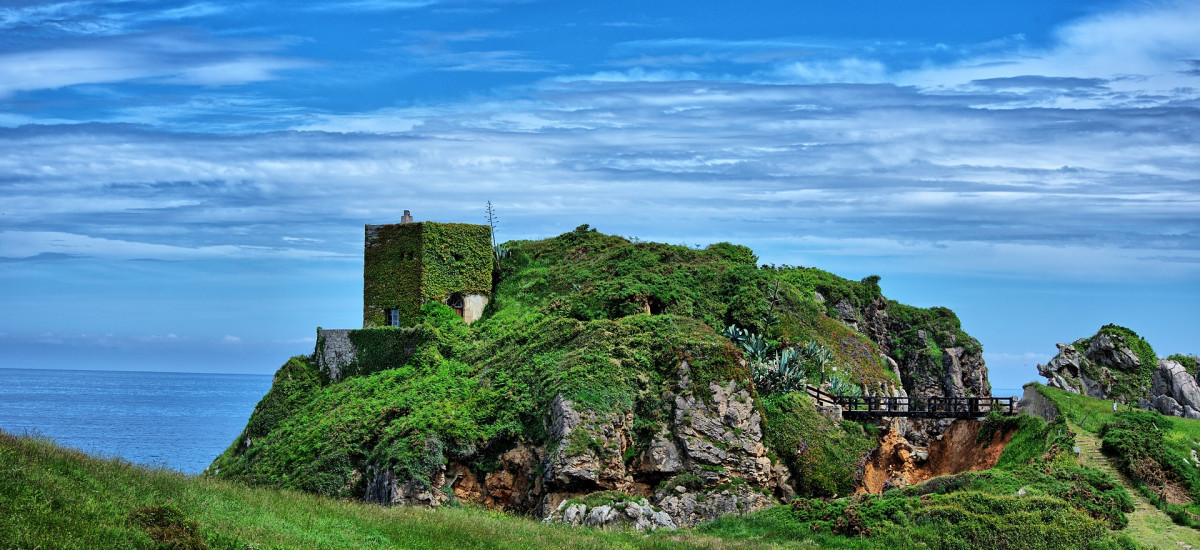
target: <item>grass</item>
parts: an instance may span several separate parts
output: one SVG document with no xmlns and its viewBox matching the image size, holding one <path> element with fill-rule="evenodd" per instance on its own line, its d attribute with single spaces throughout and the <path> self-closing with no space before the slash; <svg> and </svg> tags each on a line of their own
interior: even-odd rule
<svg viewBox="0 0 1200 550">
<path fill-rule="evenodd" d="M 1200 503 L 1195 502 L 1195 495 L 1200 494 L 1200 477 L 1195 470 L 1197 466 L 1190 461 L 1193 451 L 1200 452 L 1200 421 L 1168 416 L 1142 411 L 1120 404 L 1114 412 L 1113 401 L 1098 399 L 1035 383 L 1036 390 L 1053 402 L 1064 417 L 1080 429 L 1105 438 L 1104 452 L 1111 455 L 1121 471 L 1130 477 L 1136 489 L 1181 525 L 1200 526 Z M 1142 481 L 1138 474 L 1144 472 L 1145 467 L 1135 470 L 1138 459 L 1151 457 L 1167 477 L 1176 479 L 1193 498 L 1193 502 L 1183 505 L 1172 504 L 1161 498 Z"/>
<path fill-rule="evenodd" d="M 465 506 L 434 509 L 374 506 L 293 491 L 250 487 L 225 480 L 187 476 L 177 472 L 143 468 L 121 460 L 99 459 L 40 440 L 0 432 L 0 548 L 184 548 L 241 549 L 345 548 L 368 549 L 413 548 L 427 549 L 558 548 L 631 549 L 701 548 L 722 549 L 814 548 L 816 544 L 802 537 L 798 540 L 736 540 L 690 531 L 642 533 L 548 525 L 522 517 Z M 191 531 L 202 546 L 185 545 Z M 156 541 L 151 534 L 168 538 Z"/>
<path fill-rule="evenodd" d="M 295 491 L 252 487 L 233 482 L 132 465 L 125 461 L 98 459 L 42 440 L 0 433 L 0 548 L 149 548 L 200 549 L 351 548 L 489 549 L 494 548 L 668 549 L 673 548 L 750 549 L 835 548 L 967 548 L 992 547 L 1053 548 L 1135 548 L 1128 539 L 1046 491 L 1021 497 L 1009 493 L 1017 484 L 1037 488 L 1036 481 L 1014 479 L 1006 483 L 982 484 L 979 477 L 966 478 L 960 488 L 940 487 L 938 492 L 920 495 L 897 492 L 829 501 L 800 499 L 794 506 L 780 506 L 746 517 L 728 517 L 693 530 L 653 532 L 610 531 L 545 524 L 526 518 L 469 506 L 428 508 L 376 506 Z"/>
</svg>

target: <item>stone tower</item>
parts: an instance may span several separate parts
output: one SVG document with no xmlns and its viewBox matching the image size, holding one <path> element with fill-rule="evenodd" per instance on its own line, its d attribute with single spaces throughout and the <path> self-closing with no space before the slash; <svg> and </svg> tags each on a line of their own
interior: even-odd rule
<svg viewBox="0 0 1200 550">
<path fill-rule="evenodd" d="M 414 324 L 424 303 L 433 300 L 448 304 L 469 324 L 479 318 L 489 299 L 492 281 L 493 259 L 490 228 L 485 225 L 455 223 L 413 222 L 409 212 L 405 211 L 402 224 L 366 225 L 364 246 L 363 327 L 384 326 L 408 326 Z"/>
</svg>

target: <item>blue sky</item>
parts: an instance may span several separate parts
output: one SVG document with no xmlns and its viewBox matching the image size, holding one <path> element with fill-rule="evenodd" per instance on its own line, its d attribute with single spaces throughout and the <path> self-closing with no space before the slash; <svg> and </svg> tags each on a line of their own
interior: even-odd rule
<svg viewBox="0 0 1200 550">
<path fill-rule="evenodd" d="M 1200 2 L 554 2 L 520 1 L 166 2 L 118 1 L 0 2 L 0 357 L 0 366 L 267 373 L 291 355 L 310 352 L 315 327 L 353 327 L 360 323 L 362 225 L 397 221 L 403 209 L 429 220 L 481 222 L 486 200 L 497 206 L 500 239 L 551 237 L 585 222 L 609 233 L 692 246 L 724 241 L 748 244 L 768 263 L 817 266 L 854 279 L 878 273 L 886 295 L 911 304 L 951 306 L 983 344 L 994 387 L 1013 387 L 1037 377 L 1033 366 L 1054 356 L 1054 343 L 1089 335 L 1105 323 L 1124 324 L 1146 336 L 1159 353 L 1200 353 L 1200 32 Z"/>
</svg>

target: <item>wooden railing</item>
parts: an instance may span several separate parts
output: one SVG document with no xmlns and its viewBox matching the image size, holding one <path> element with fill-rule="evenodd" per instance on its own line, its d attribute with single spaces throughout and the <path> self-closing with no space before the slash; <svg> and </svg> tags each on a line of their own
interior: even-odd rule
<svg viewBox="0 0 1200 550">
<path fill-rule="evenodd" d="M 812 386 L 807 386 L 807 393 L 818 404 L 840 406 L 847 417 L 862 416 L 915 417 L 934 418 L 974 418 L 988 415 L 991 411 L 998 411 L 1002 414 L 1011 415 L 1016 414 L 1016 398 L 974 397 L 931 397 L 927 398 L 878 396 L 837 396 Z"/>
</svg>

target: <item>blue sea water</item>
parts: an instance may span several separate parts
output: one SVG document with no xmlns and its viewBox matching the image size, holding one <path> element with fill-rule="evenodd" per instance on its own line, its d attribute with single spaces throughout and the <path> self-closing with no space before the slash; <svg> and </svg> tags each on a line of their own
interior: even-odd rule
<svg viewBox="0 0 1200 550">
<path fill-rule="evenodd" d="M 153 466 L 164 466 L 191 474 L 199 473 L 240 434 L 256 404 L 270 387 L 272 376 L 184 373 L 24 369 L 0 369 L 0 429 L 16 434 L 30 433 L 51 438 L 61 445 L 108 457 L 120 457 L 131 462 Z"/>
</svg>

